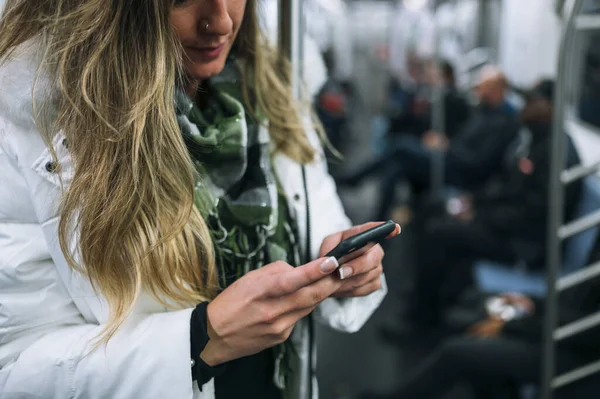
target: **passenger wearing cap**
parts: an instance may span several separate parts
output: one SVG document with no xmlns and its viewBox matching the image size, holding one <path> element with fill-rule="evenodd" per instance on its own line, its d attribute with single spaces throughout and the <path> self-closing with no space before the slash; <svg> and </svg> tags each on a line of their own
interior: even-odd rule
<svg viewBox="0 0 600 399">
<path fill-rule="evenodd" d="M 462 211 L 428 226 L 429 238 L 421 241 L 428 244 L 428 251 L 422 250 L 420 256 L 431 255 L 427 263 L 422 263 L 416 269 L 420 277 L 421 296 L 414 301 L 420 306 L 415 313 L 424 319 L 430 309 L 439 309 L 441 300 L 449 304 L 448 297 L 440 298 L 441 286 L 451 275 L 456 275 L 460 267 L 471 266 L 473 260 L 484 257 L 491 261 L 508 262 L 525 261 L 530 268 L 545 267 L 546 222 L 549 209 L 548 194 L 553 112 L 553 81 L 545 80 L 537 84 L 526 96 L 526 104 L 521 113 L 521 120 L 531 140 L 522 140 L 500 178 L 486 190 L 473 195 L 471 199 L 463 198 Z M 516 311 L 498 314 L 480 308 L 481 318 L 462 335 L 448 338 L 389 394 L 362 394 L 359 399 L 386 399 L 441 398 L 459 383 L 466 383 L 475 398 L 499 399 L 520 397 L 520 390 L 525 385 L 539 383 L 542 360 L 542 347 L 545 301 L 508 293 L 495 297 Z M 562 374 L 596 360 L 600 353 L 598 336 L 600 328 L 596 327 L 581 335 L 561 341 L 557 348 L 557 373 Z M 563 326 L 596 311 L 600 305 L 599 279 L 595 278 L 582 285 L 562 292 L 558 303 L 559 325 Z M 595 375 L 558 390 L 555 396 L 560 399 L 594 397 L 600 387 L 600 379 Z M 567 221 L 573 214 L 574 208 L 579 201 L 581 185 L 573 182 L 565 191 L 565 213 Z M 565 134 L 567 143 L 567 168 L 579 164 L 579 157 L 570 137 Z M 589 262 L 600 260 L 600 252 L 596 249 Z"/>
<path fill-rule="evenodd" d="M 446 185 L 469 190 L 478 188 L 501 170 L 507 149 L 517 136 L 519 127 L 518 119 L 507 108 L 505 94 L 507 86 L 505 76 L 494 67 L 485 68 L 475 91 L 479 104 L 469 120 L 450 143 L 442 133 L 430 132 L 425 135 L 422 142 L 410 137 L 399 142 L 393 152 L 391 165 L 387 158 L 376 161 L 352 176 L 344 179 L 341 183 L 352 185 L 378 170 L 384 170 L 384 177 L 381 187 L 380 201 L 377 211 L 377 217 L 385 219 L 389 214 L 394 203 L 394 195 L 396 184 L 401 181 L 405 181 L 411 186 L 413 193 L 419 193 L 429 188 L 434 160 L 437 153 L 443 153 L 444 173 L 443 178 Z"/>
<path fill-rule="evenodd" d="M 416 269 L 417 298 L 412 321 L 421 325 L 437 325 L 443 305 L 451 305 L 470 280 L 471 267 L 474 261 L 483 259 L 506 264 L 524 263 L 531 269 L 544 268 L 547 241 L 548 189 L 551 158 L 552 107 L 553 85 L 551 81 L 543 81 L 529 92 L 521 117 L 524 128 L 517 143 L 511 151 L 501 174 L 486 185 L 484 189 L 449 201 L 446 215 L 422 223 L 417 246 L 419 265 Z M 565 213 L 567 220 L 572 216 L 579 201 L 582 182 L 576 182 L 567 186 L 565 193 Z M 571 138 L 566 135 L 568 153 L 566 166 L 571 167 L 579 164 L 579 156 Z M 439 295 L 443 288 L 450 293 L 446 296 Z M 451 288 L 447 283 L 452 279 Z"/>
</svg>

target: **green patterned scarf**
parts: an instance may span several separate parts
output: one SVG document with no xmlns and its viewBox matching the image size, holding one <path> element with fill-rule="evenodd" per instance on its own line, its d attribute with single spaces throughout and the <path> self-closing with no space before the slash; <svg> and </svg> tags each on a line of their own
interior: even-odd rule
<svg viewBox="0 0 600 399">
<path fill-rule="evenodd" d="M 299 248 L 296 241 L 297 232 L 284 195 L 280 192 L 272 164 L 269 133 L 265 123 L 259 123 L 246 110 L 242 102 L 237 69 L 229 63 L 224 72 L 217 78 L 211 79 L 208 85 L 208 103 L 201 109 L 183 92 L 176 92 L 176 106 L 178 123 L 197 170 L 199 176 L 195 189 L 195 203 L 207 222 L 214 244 L 221 285 L 224 289 L 245 274 L 266 264 L 281 260 L 293 265 L 300 265 Z M 275 382 L 279 388 L 284 388 L 289 370 L 291 345 L 287 344 L 276 347 Z"/>
</svg>

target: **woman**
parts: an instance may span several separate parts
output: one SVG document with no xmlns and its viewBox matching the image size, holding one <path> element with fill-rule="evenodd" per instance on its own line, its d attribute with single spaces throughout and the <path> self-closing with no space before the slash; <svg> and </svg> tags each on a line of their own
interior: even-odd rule
<svg viewBox="0 0 600 399">
<path fill-rule="evenodd" d="M 0 232 L 0 384 L 1 398 L 148 398 L 317 397 L 312 381 L 314 366 L 311 315 L 338 330 L 352 332 L 361 327 L 386 295 L 381 265 L 383 250 L 377 245 L 336 273 L 337 260 L 320 258 L 344 238 L 372 226 L 350 227 L 322 160 L 318 137 L 298 115 L 302 105 L 293 101 L 284 63 L 264 46 L 257 22 L 255 0 L 45 0 L 8 0 L 0 26 Z"/>
</svg>

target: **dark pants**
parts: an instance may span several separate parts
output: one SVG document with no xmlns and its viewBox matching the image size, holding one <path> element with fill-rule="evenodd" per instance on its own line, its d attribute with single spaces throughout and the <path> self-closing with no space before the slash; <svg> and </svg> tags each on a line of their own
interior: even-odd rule
<svg viewBox="0 0 600 399">
<path fill-rule="evenodd" d="M 512 263 L 516 261 L 514 250 L 506 238 L 498 235 L 489 230 L 484 224 L 477 221 L 465 222 L 449 217 L 442 217 L 427 221 L 424 221 L 422 225 L 417 227 L 418 238 L 417 243 L 416 291 L 414 320 L 423 324 L 434 325 L 439 321 L 440 311 L 446 306 L 452 305 L 471 282 L 473 261 L 483 259 L 503 263 Z"/>
<path fill-rule="evenodd" d="M 390 148 L 384 156 L 370 163 L 347 180 L 351 183 L 356 183 L 370 175 L 378 174 L 382 176 L 380 192 L 380 200 L 377 211 L 377 220 L 387 220 L 394 202 L 396 184 L 401 181 L 409 184 L 413 192 L 417 194 L 431 187 L 432 168 L 437 159 L 441 164 L 441 177 L 445 185 L 461 188 L 467 187 L 469 182 L 464 179 L 465 173 L 457 169 L 451 160 L 440 153 L 436 153 L 423 146 L 419 139 L 408 137 L 403 137 L 390 144 Z"/>
<path fill-rule="evenodd" d="M 464 336 L 447 340 L 433 355 L 422 362 L 389 399 L 431 399 L 439 397 L 450 390 L 458 383 L 466 382 L 474 389 L 477 399 L 508 398 L 518 398 L 519 387 L 526 384 L 538 383 L 542 365 L 541 345 L 516 338 L 504 337 L 492 339 L 484 339 Z M 600 385 L 597 376 L 562 389 L 557 398 L 590 398 L 595 396 Z M 587 360 L 578 354 L 558 350 L 558 373 L 563 373 L 583 365 Z"/>
</svg>

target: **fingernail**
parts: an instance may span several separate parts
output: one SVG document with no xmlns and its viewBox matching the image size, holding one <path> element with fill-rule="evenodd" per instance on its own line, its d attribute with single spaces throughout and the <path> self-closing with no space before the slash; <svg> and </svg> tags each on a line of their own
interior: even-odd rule
<svg viewBox="0 0 600 399">
<path fill-rule="evenodd" d="M 397 234 L 400 234 L 402 230 L 401 226 L 398 224 L 396 224 L 396 230 Z"/>
<path fill-rule="evenodd" d="M 347 266 L 344 266 L 339 269 L 339 276 L 341 280 L 343 280 L 349 277 L 353 274 L 353 270 L 351 267 Z"/>
<path fill-rule="evenodd" d="M 321 265 L 320 267 L 321 271 L 325 274 L 329 274 L 336 270 L 339 266 L 339 264 L 336 258 L 334 257 L 330 257 L 324 261 Z"/>
</svg>

